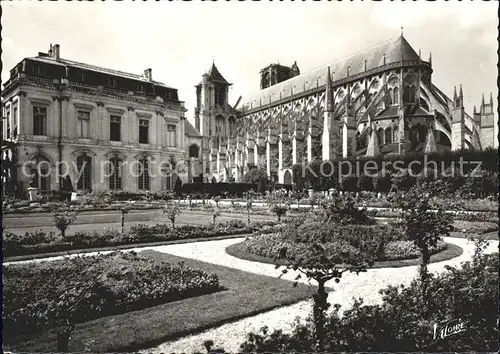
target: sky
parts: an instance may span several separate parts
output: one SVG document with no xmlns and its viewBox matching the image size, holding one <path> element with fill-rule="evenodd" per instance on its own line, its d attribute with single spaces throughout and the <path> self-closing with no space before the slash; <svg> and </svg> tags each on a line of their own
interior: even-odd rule
<svg viewBox="0 0 500 354">
<path fill-rule="evenodd" d="M 400 35 L 403 25 L 404 35 L 416 52 L 421 49 L 423 59 L 427 60 L 431 51 L 433 63 L 433 83 L 451 97 L 454 86 L 463 85 L 466 111 L 471 115 L 474 104 L 479 106 L 483 92 L 488 102 L 490 91 L 497 98 L 497 69 L 498 1 L 439 2 L 359 2 L 261 2 L 229 1 L 122 2 L 3 2 L 2 30 L 2 82 L 8 79 L 10 69 L 25 57 L 36 56 L 38 52 L 47 52 L 51 43 L 60 45 L 61 57 L 104 67 L 140 74 L 147 68 L 152 68 L 153 79 L 178 89 L 180 99 L 186 103 L 187 117 L 192 121 L 195 101 L 195 86 L 214 61 L 222 75 L 232 84 L 229 95 L 229 104 L 235 104 L 239 96 L 244 97 L 259 90 L 259 71 L 271 63 L 291 65 L 296 61 L 302 73 Z"/>
</svg>

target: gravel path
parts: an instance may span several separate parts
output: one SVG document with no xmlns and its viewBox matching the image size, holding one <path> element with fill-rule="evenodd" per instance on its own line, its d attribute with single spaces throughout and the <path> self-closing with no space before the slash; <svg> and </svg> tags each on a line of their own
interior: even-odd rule
<svg viewBox="0 0 500 354">
<path fill-rule="evenodd" d="M 296 317 L 303 321 L 311 312 L 312 301 L 303 301 L 293 305 L 287 306 L 250 317 L 193 335 L 181 338 L 175 341 L 164 343 L 154 348 L 142 351 L 142 353 L 192 353 L 196 351 L 205 352 L 203 342 L 210 339 L 214 341 L 216 347 L 221 347 L 230 352 L 239 352 L 239 346 L 245 339 L 248 332 L 257 331 L 266 324 L 271 331 L 278 328 L 288 332 L 291 328 Z M 400 268 L 387 268 L 373 269 L 359 275 L 347 274 L 342 278 L 339 284 L 332 282 L 326 284 L 335 290 L 329 293 L 328 301 L 333 304 L 340 304 L 344 310 L 352 305 L 354 298 L 363 298 L 365 304 L 375 304 L 381 302 L 381 296 L 377 291 L 390 285 L 404 284 L 408 285 L 417 274 L 417 266 L 411 266 Z M 264 275 L 277 277 L 280 273 L 273 265 L 265 264 L 238 259 L 225 253 L 225 248 L 229 245 L 243 241 L 243 238 L 235 239 L 163 246 L 155 247 L 154 250 L 180 256 L 199 260 Z M 464 251 L 462 255 L 450 260 L 431 264 L 429 270 L 436 273 L 444 271 L 444 265 L 459 266 L 461 262 L 471 259 L 474 249 L 473 243 L 465 239 L 451 238 L 445 237 L 445 241 L 462 247 Z M 486 253 L 498 252 L 498 241 L 491 241 Z M 291 281 L 297 275 L 291 272 L 283 277 Z"/>
</svg>

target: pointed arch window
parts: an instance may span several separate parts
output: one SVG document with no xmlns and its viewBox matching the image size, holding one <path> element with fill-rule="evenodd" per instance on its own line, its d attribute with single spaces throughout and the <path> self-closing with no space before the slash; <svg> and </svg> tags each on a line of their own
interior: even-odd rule
<svg viewBox="0 0 500 354">
<path fill-rule="evenodd" d="M 392 142 L 392 133 L 390 128 L 386 128 L 385 131 L 385 144 L 391 144 Z"/>
<path fill-rule="evenodd" d="M 393 104 L 395 105 L 399 104 L 399 89 L 398 87 L 394 87 L 393 94 Z"/>
<path fill-rule="evenodd" d="M 379 145 L 380 144 L 384 144 L 384 130 L 381 128 L 380 127 L 377 131 L 377 136 Z"/>
</svg>

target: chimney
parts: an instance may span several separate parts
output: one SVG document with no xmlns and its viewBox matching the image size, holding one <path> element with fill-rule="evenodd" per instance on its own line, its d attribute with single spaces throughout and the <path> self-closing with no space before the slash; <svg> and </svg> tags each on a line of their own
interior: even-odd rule
<svg viewBox="0 0 500 354">
<path fill-rule="evenodd" d="M 151 68 L 147 68 L 149 69 L 144 70 L 144 74 L 145 78 L 149 81 L 152 81 L 152 70 Z"/>
<path fill-rule="evenodd" d="M 57 60 L 61 59 L 60 58 L 60 48 L 59 44 L 55 44 L 52 48 L 52 57 Z"/>
</svg>

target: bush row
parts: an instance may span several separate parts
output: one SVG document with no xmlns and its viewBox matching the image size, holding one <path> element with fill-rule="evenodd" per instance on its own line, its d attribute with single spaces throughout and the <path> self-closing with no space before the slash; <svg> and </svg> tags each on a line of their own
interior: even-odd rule
<svg viewBox="0 0 500 354">
<path fill-rule="evenodd" d="M 217 275 L 188 267 L 181 263 L 177 265 L 155 260 L 132 253 L 122 253 L 116 252 L 111 254 L 85 257 L 68 258 L 51 262 L 33 263 L 22 265 L 11 265 L 4 267 L 4 329 L 8 335 L 19 335 L 53 327 L 69 313 L 68 309 L 82 299 L 79 305 L 75 307 L 72 317 L 74 323 L 136 310 L 197 295 L 209 293 L 219 290 L 219 281 Z M 93 287 L 94 279 L 103 274 Z M 91 289 L 79 295 L 87 286 Z"/>
<path fill-rule="evenodd" d="M 4 233 L 3 246 L 4 257 L 8 257 L 32 254 L 54 252 L 78 249 L 155 242 L 202 238 L 238 234 L 252 233 L 267 225 L 272 225 L 274 222 L 258 222 L 247 224 L 239 220 L 232 220 L 214 225 L 202 225 L 198 226 L 186 225 L 174 228 L 167 224 L 159 224 L 152 226 L 142 224 L 132 227 L 129 232 L 123 234 L 116 230 L 92 231 L 79 231 L 63 238 L 59 235 L 52 232 L 48 233 L 41 231 L 27 232 L 23 235 L 14 234 L 9 232 Z"/>
</svg>

